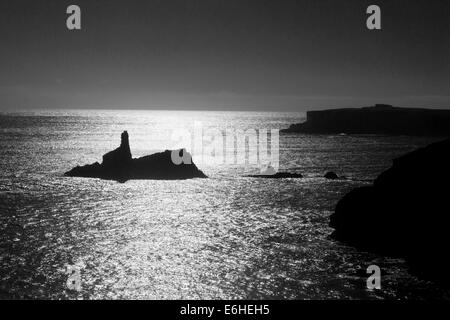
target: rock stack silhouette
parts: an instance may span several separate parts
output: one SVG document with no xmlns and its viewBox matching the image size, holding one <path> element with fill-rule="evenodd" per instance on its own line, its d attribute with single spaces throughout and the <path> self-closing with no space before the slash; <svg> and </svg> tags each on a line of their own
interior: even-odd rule
<svg viewBox="0 0 450 320">
<path fill-rule="evenodd" d="M 113 167 L 113 166 L 125 164 L 130 164 L 132 161 L 132 157 L 129 144 L 129 139 L 127 131 L 124 131 L 121 135 L 121 143 L 119 147 L 114 150 L 107 153 L 103 156 L 103 160 L 102 164 L 105 166 Z"/>
<path fill-rule="evenodd" d="M 65 173 L 66 176 L 99 178 L 124 182 L 131 179 L 154 179 L 169 180 L 199 178 L 204 178 L 208 177 L 192 162 L 192 157 L 185 149 L 173 150 L 168 150 L 139 158 L 133 159 L 130 149 L 128 132 L 124 131 L 121 135 L 121 142 L 118 148 L 103 155 L 103 159 L 101 164 L 97 163 L 82 166 L 78 166 Z M 186 159 L 191 159 L 190 163 L 175 164 L 172 160 L 172 156 L 174 153 Z"/>
</svg>

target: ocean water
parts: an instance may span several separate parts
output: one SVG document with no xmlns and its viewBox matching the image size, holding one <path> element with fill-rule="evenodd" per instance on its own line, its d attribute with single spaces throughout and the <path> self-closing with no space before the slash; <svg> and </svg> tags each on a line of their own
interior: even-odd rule
<svg viewBox="0 0 450 320">
<path fill-rule="evenodd" d="M 224 129 L 280 129 L 301 121 L 304 115 L 299 113 L 199 112 L 151 111 L 101 111 L 73 110 L 0 113 L 0 298 L 86 299 L 402 299 L 449 298 L 449 292 L 414 277 L 401 259 L 388 258 L 355 250 L 330 239 L 329 216 L 338 200 L 351 189 L 368 183 L 391 165 L 391 159 L 437 139 L 412 137 L 280 134 L 280 170 L 305 174 L 303 179 L 257 179 L 243 176 L 256 170 L 244 165 L 219 165 L 203 161 L 199 166 L 210 178 L 179 181 L 162 181 L 142 180 L 123 183 L 102 180 L 64 177 L 63 173 L 75 166 L 100 161 L 102 154 L 119 146 L 121 131 L 129 131 L 131 148 L 134 158 L 173 147 L 171 132 L 176 129 L 190 129 L 197 121 L 205 127 Z M 382 290 L 370 291 L 366 289 L 365 269 L 373 263 L 383 269 Z M 80 270 L 81 290 L 76 292 L 67 287 L 67 266 L 75 266 Z M 323 178 L 324 173 L 330 170 L 346 176 L 348 180 L 332 181 Z"/>
</svg>

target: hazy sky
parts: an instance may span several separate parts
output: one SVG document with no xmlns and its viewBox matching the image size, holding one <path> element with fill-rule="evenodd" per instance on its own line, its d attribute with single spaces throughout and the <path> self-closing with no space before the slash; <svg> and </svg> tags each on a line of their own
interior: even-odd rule
<svg viewBox="0 0 450 320">
<path fill-rule="evenodd" d="M 274 0 L 145 0 L 141 1 L 81 0 L 29 0 L 0 0 L 0 110 L 30 108 L 122 108 L 302 111 L 317 108 L 370 105 L 376 103 L 389 103 L 402 106 L 416 106 L 450 108 L 450 5 L 448 0 L 417 1 L 407 0 L 298 0 L 294 1 Z M 69 31 L 66 27 L 66 7 L 71 4 L 80 5 L 82 12 L 82 31 Z M 371 31 L 366 28 L 366 7 L 371 4 L 380 5 L 382 12 L 382 31 Z"/>
</svg>

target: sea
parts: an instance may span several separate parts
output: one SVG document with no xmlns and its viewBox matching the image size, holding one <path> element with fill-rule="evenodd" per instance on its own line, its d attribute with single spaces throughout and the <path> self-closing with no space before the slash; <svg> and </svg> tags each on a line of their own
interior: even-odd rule
<svg viewBox="0 0 450 320">
<path fill-rule="evenodd" d="M 384 170 L 390 167 L 394 158 L 435 141 L 440 138 L 373 135 L 316 135 L 279 133 L 279 170 L 303 175 L 303 179 L 266 179 L 246 177 L 259 168 L 245 163 L 222 163 L 193 158 L 194 163 L 207 175 L 208 179 L 172 180 L 131 180 L 124 183 L 100 179 L 67 177 L 63 174 L 75 166 L 101 161 L 103 154 L 119 146 L 121 132 L 128 130 L 132 155 L 137 157 L 173 148 L 177 144 L 175 132 L 190 132 L 197 126 L 222 130 L 278 130 L 305 120 L 305 113 L 111 110 L 40 110 L 0 112 L 0 299 L 448 299 L 450 291 L 415 277 L 402 259 L 359 251 L 330 238 L 329 218 L 340 198 L 354 188 L 369 184 Z M 381 290 L 367 288 L 367 267 L 377 265 L 382 269 Z M 322 176 L 332 170 L 346 180 L 328 180 Z M 379 237 L 378 231 L 367 225 L 367 232 Z"/>
</svg>

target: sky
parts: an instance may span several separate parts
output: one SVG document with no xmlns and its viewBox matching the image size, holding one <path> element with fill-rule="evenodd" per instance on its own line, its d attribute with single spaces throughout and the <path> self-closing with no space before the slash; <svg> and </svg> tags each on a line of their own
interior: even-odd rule
<svg viewBox="0 0 450 320">
<path fill-rule="evenodd" d="M 447 0 L 370 0 L 295 0 L 144 0 L 140 1 L 82 0 L 0 0 L 0 110 L 44 108 L 72 108 L 187 110 L 299 111 L 340 107 L 358 107 L 382 103 L 411 107 L 450 108 L 450 5 Z M 366 7 L 376 3 L 381 9 L 382 30 L 368 30 L 366 26 Z M 66 7 L 76 3 L 81 9 L 81 30 L 68 30 L 66 26 Z"/>
</svg>

